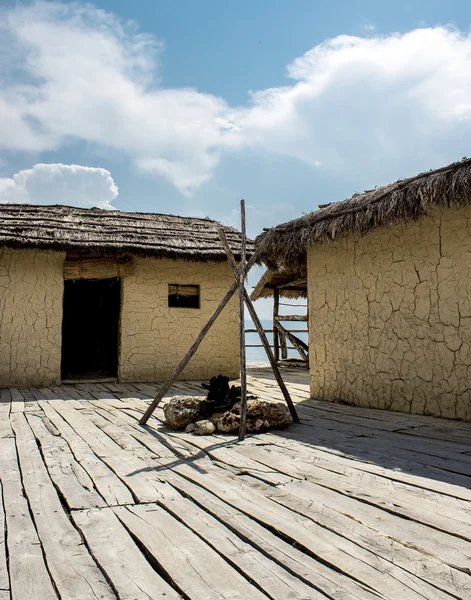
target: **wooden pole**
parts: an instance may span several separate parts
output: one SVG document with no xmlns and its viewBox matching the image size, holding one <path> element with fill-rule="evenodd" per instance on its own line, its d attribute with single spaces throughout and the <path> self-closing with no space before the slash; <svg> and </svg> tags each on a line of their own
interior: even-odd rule
<svg viewBox="0 0 471 600">
<path fill-rule="evenodd" d="M 281 331 L 280 330 L 279 325 L 279 321 L 277 321 L 276 324 L 276 329 L 277 327 L 280 342 L 281 350 L 281 359 L 286 359 L 288 355 L 287 343 L 286 338 L 283 332 Z"/>
<path fill-rule="evenodd" d="M 242 198 L 240 202 L 241 220 L 241 258 L 239 268 L 239 294 L 240 346 L 240 370 L 241 392 L 240 426 L 239 431 L 239 441 L 244 440 L 246 432 L 247 412 L 247 384 L 246 361 L 245 336 L 244 304 L 246 256 L 246 225 L 245 202 Z"/>
<path fill-rule="evenodd" d="M 276 325 L 276 318 L 278 317 L 279 309 L 279 301 L 280 293 L 278 288 L 274 288 L 273 305 L 273 348 L 275 361 L 278 363 L 280 358 L 279 353 L 279 334 L 278 329 Z"/>
<path fill-rule="evenodd" d="M 158 393 L 139 422 L 140 425 L 145 425 L 152 414 L 157 407 L 164 396 L 169 390 L 177 378 L 191 359 L 206 335 L 215 321 L 234 294 L 239 288 L 239 274 L 236 279 L 224 297 L 213 315 L 207 322 L 198 336 L 181 362 L 171 374 Z M 265 237 L 245 266 L 244 275 L 250 270 L 266 247 L 268 241 Z M 232 259 L 235 265 L 235 261 L 229 248 Z"/>
<path fill-rule="evenodd" d="M 299 423 L 300 421 L 288 390 L 283 380 L 277 363 L 271 349 L 270 344 L 247 291 L 244 286 L 244 300 L 266 352 L 276 380 L 284 397 L 291 414 L 294 422 Z M 219 233 L 222 244 L 227 254 L 229 263 L 236 279 L 239 273 L 233 254 L 229 246 L 224 230 L 219 226 Z"/>
</svg>

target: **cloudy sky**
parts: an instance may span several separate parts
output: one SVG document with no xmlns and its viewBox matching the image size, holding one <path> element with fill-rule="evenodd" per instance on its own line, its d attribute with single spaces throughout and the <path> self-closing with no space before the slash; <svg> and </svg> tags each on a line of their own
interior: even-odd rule
<svg viewBox="0 0 471 600">
<path fill-rule="evenodd" d="M 0 202 L 55 203 L 208 216 L 236 225 L 238 200 L 244 196 L 248 205 L 249 234 L 256 235 L 262 228 L 296 217 L 324 203 L 470 155 L 471 111 L 471 3 L 467 0 L 397 0 L 393 3 L 364 0 L 241 0 L 230 2 L 218 0 L 110 0 L 93 3 L 19 2 L 3 0 L 0 6 Z"/>
</svg>

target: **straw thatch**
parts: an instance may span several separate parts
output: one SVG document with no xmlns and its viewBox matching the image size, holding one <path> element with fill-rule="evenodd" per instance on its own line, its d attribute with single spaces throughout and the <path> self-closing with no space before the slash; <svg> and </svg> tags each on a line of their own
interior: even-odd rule
<svg viewBox="0 0 471 600">
<path fill-rule="evenodd" d="M 282 270 L 267 269 L 262 276 L 257 284 L 252 291 L 251 298 L 254 301 L 260 298 L 269 298 L 273 297 L 275 288 L 279 289 L 280 297 L 294 299 L 303 298 L 307 298 L 307 278 L 305 272 L 289 272 Z"/>
<path fill-rule="evenodd" d="M 402 221 L 417 220 L 436 207 L 464 206 L 471 203 L 471 159 L 464 160 L 395 183 L 360 194 L 354 194 L 351 198 L 341 202 L 331 204 L 295 220 L 277 226 L 260 235 L 256 241 L 256 245 L 263 237 L 268 236 L 267 244 L 261 258 L 269 267 L 276 268 L 296 269 L 304 264 L 307 248 L 316 243 L 326 243 L 338 237 L 365 233 L 377 227 L 393 224 Z"/>
<path fill-rule="evenodd" d="M 218 222 L 205 218 L 195 218 L 148 213 L 134 213 L 109 210 L 76 208 L 57 205 L 53 206 L 10 204 L 0 204 L 0 246 L 19 248 L 33 248 L 113 255 L 123 255 L 127 254 L 199 261 L 223 261 L 227 259 L 218 234 Z M 241 235 L 235 228 L 225 226 L 224 229 L 230 245 L 236 255 L 240 255 Z M 249 241 L 248 246 L 249 255 L 253 252 L 253 242 Z"/>
</svg>

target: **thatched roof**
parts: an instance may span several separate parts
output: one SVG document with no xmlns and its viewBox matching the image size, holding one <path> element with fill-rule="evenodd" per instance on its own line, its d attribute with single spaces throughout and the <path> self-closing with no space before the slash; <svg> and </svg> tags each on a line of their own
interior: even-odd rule
<svg viewBox="0 0 471 600">
<path fill-rule="evenodd" d="M 436 207 L 462 206 L 471 204 L 471 158 L 463 160 L 438 169 L 423 173 L 408 179 L 400 180 L 395 183 L 360 194 L 354 194 L 350 199 L 328 205 L 297 219 L 277 226 L 260 235 L 256 240 L 256 245 L 263 237 L 268 236 L 267 244 L 261 258 L 269 267 L 293 269 L 304 263 L 307 248 L 313 244 L 330 242 L 337 237 L 366 233 L 377 227 L 393 224 L 402 221 L 417 220 Z"/>
<path fill-rule="evenodd" d="M 147 213 L 135 213 L 110 210 L 76 208 L 57 205 L 53 206 L 14 204 L 0 204 L 0 246 L 20 248 L 34 248 L 104 254 L 127 254 L 199 261 L 227 261 L 226 255 L 219 239 L 217 222 L 206 218 L 196 218 Z M 240 253 L 240 233 L 232 227 L 223 226 L 229 242 L 236 255 Z M 248 252 L 253 253 L 253 242 L 249 241 L 247 245 Z"/>
<path fill-rule="evenodd" d="M 279 288 L 280 297 L 294 299 L 307 297 L 307 280 L 306 273 L 298 273 L 283 271 L 279 271 L 267 269 L 262 276 L 257 284 L 252 291 L 251 298 L 254 301 L 260 298 L 266 298 L 273 297 L 275 288 Z"/>
</svg>

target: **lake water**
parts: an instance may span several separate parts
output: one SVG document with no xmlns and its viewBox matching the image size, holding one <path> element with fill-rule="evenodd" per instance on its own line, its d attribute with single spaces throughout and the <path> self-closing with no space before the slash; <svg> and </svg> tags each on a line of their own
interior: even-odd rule
<svg viewBox="0 0 471 600">
<path fill-rule="evenodd" d="M 247 348 L 246 350 L 247 364 L 264 362 L 268 362 L 267 356 L 263 347 L 258 348 Z M 261 344 L 259 336 L 257 332 L 252 333 L 246 333 L 246 344 Z M 264 329 L 272 329 L 273 327 L 272 319 L 262 319 L 261 321 Z M 296 329 L 301 329 L 305 328 L 306 322 L 293 322 L 288 324 Z M 303 332 L 304 333 L 295 333 L 295 335 L 308 344 L 308 334 Z M 299 358 L 299 355 L 296 350 L 288 350 L 288 357 Z M 266 334 L 270 344 L 273 344 L 273 335 L 271 332 Z M 251 321 L 246 321 L 245 324 L 246 328 L 255 328 Z"/>
</svg>

